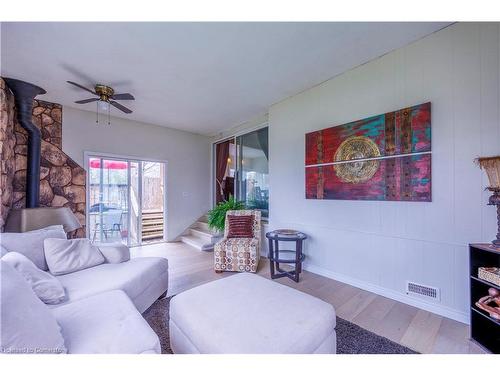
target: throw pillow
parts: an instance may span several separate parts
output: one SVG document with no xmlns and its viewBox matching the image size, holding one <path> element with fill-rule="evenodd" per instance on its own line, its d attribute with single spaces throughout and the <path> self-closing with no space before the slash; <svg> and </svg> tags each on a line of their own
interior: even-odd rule
<svg viewBox="0 0 500 375">
<path fill-rule="evenodd" d="M 104 257 L 96 246 L 92 245 L 88 239 L 72 239 L 72 240 L 52 238 L 46 238 L 44 241 L 44 248 L 46 260 L 50 271 L 53 275 L 62 275 L 75 272 L 84 269 L 96 266 L 105 262 Z"/>
<path fill-rule="evenodd" d="M 67 237 L 62 225 L 55 226 L 50 226 L 46 228 L 20 233 L 0 233 L 2 246 L 9 252 L 14 251 L 24 255 L 28 258 L 40 269 L 46 271 L 48 268 L 45 258 L 44 251 L 44 239 L 49 238 L 55 238 L 66 239 Z"/>
<path fill-rule="evenodd" d="M 34 293 L 30 286 L 17 271 L 4 261 L 0 260 L 1 293 L 0 306 L 2 328 L 0 334 L 0 353 L 31 353 L 46 354 L 67 353 L 60 327 L 49 309 Z"/>
<path fill-rule="evenodd" d="M 249 238 L 253 237 L 253 222 L 254 218 L 253 215 L 244 215 L 240 216 L 234 215 L 228 215 L 228 233 L 227 238 Z"/>
<path fill-rule="evenodd" d="M 30 285 L 32 289 L 41 301 L 47 304 L 57 304 L 63 302 L 66 297 L 64 289 L 60 281 L 55 277 L 47 272 L 41 270 L 30 260 L 22 254 L 15 252 L 9 252 L 1 259 L 5 262 L 18 271 Z"/>
<path fill-rule="evenodd" d="M 100 244 L 98 248 L 105 259 L 106 263 L 121 263 L 130 260 L 130 252 L 129 248 L 125 245 L 121 243 L 107 243 L 105 244 Z"/>
</svg>

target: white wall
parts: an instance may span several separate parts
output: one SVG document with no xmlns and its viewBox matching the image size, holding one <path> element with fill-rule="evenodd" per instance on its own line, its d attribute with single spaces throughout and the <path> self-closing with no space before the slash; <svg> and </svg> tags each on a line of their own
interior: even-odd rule
<svg viewBox="0 0 500 375">
<path fill-rule="evenodd" d="M 306 241 L 307 269 L 461 321 L 468 321 L 468 243 L 493 240 L 496 232 L 495 208 L 486 205 L 489 193 L 482 191 L 487 184 L 486 176 L 473 164 L 474 157 L 500 154 L 499 89 L 499 51 L 500 33 L 499 24 L 473 24 L 454 25 L 412 44 L 334 78 L 320 85 L 272 106 L 269 111 L 270 143 L 270 228 L 287 227 L 301 229 L 311 237 Z M 421 103 L 432 101 L 432 203 L 377 202 L 330 200 L 306 200 L 304 185 L 304 133 Z M 427 303 L 404 294 L 406 279 L 437 287 L 441 290 L 441 303 Z"/>
<path fill-rule="evenodd" d="M 210 195 L 210 167 L 209 160 L 210 138 L 163 127 L 115 118 L 111 118 L 111 125 L 95 124 L 95 113 L 64 107 L 63 112 L 63 150 L 77 162 L 84 167 L 84 151 L 90 151 L 115 154 L 140 158 L 162 160 L 167 161 L 167 240 L 173 240 L 186 228 L 209 209 Z"/>
<path fill-rule="evenodd" d="M 222 140 L 222 139 L 246 133 L 261 127 L 268 122 L 268 114 L 266 114 L 257 116 L 243 123 L 233 127 L 229 129 L 224 130 L 217 133 L 212 136 L 212 141 L 215 142 Z"/>
</svg>

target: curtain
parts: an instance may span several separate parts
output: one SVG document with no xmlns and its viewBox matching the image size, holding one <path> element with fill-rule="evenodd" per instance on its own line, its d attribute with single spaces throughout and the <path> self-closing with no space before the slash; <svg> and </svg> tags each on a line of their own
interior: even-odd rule
<svg viewBox="0 0 500 375">
<path fill-rule="evenodd" d="M 216 204 L 224 200 L 223 181 L 225 174 L 227 166 L 229 154 L 230 141 L 226 141 L 216 145 Z"/>
<path fill-rule="evenodd" d="M 268 128 L 264 128 L 257 131 L 257 136 L 259 144 L 264 153 L 267 160 L 268 160 Z"/>
</svg>

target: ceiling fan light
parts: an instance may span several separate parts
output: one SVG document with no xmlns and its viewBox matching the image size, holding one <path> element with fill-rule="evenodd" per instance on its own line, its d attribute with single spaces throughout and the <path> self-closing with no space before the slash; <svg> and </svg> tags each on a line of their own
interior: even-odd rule
<svg viewBox="0 0 500 375">
<path fill-rule="evenodd" d="M 99 112 L 108 112 L 108 124 L 109 122 L 110 110 L 110 106 L 113 106 L 122 112 L 128 114 L 133 113 L 130 109 L 117 102 L 116 100 L 135 100 L 134 96 L 129 93 L 125 93 L 115 94 L 113 88 L 105 85 L 99 84 L 95 84 L 95 91 L 92 91 L 81 85 L 71 81 L 66 81 L 72 85 L 89 92 L 98 97 L 75 101 L 75 103 L 80 104 L 85 104 L 96 101 L 97 107 L 97 117 L 99 116 Z M 95 121 L 98 122 L 98 119 Z"/>
<path fill-rule="evenodd" d="M 105 101 L 102 101 L 102 100 L 98 102 L 98 106 L 100 111 L 104 112 L 109 110 L 109 103 Z"/>
</svg>

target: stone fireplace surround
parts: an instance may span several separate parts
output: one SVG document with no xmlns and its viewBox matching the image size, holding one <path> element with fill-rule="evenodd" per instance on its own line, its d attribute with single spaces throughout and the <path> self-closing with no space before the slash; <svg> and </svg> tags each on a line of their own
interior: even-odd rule
<svg viewBox="0 0 500 375">
<path fill-rule="evenodd" d="M 83 226 L 71 234 L 71 237 L 85 237 L 85 225 L 86 171 L 62 151 L 62 108 L 60 104 L 46 102 L 38 99 L 34 100 L 32 121 L 41 131 L 42 138 L 40 176 L 40 207 L 69 207 Z M 0 77 L 0 154 L 1 158 L 0 171 L 0 194 L 1 200 L 0 211 L 0 231 L 2 231 L 9 212 L 12 209 L 25 207 L 27 155 L 27 134 L 16 119 L 14 98 L 4 81 Z"/>
</svg>

